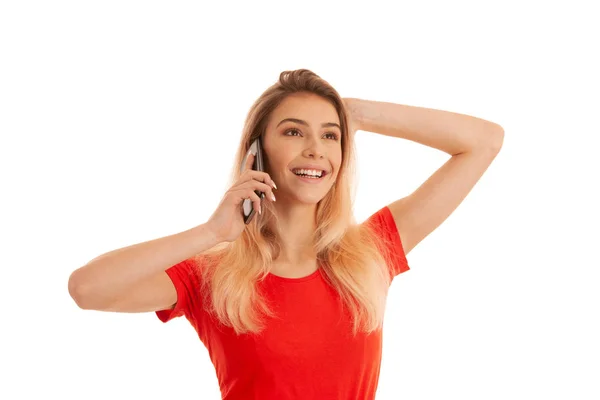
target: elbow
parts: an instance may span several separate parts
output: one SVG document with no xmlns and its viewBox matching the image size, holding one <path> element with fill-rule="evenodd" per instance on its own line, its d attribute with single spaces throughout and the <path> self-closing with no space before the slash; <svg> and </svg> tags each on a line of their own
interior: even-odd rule
<svg viewBox="0 0 600 400">
<path fill-rule="evenodd" d="M 474 145 L 473 150 L 482 151 L 489 153 L 498 154 L 503 146 L 504 138 L 504 131 L 502 127 L 498 126 L 495 128 L 491 128 L 482 134 L 477 144 Z"/>
<path fill-rule="evenodd" d="M 77 276 L 77 271 L 74 271 L 70 276 L 68 282 L 68 291 L 70 296 L 74 301 L 79 308 L 84 309 L 88 309 L 87 305 L 84 299 L 85 299 L 83 285 L 78 281 Z"/>
<path fill-rule="evenodd" d="M 95 300 L 93 295 L 91 294 L 89 286 L 83 281 L 77 269 L 70 276 L 68 282 L 68 291 L 70 296 L 79 308 L 85 310 L 102 310 L 102 306 Z"/>
<path fill-rule="evenodd" d="M 504 135 L 505 137 L 504 131 L 505 130 L 501 129 L 498 134 L 497 140 L 495 144 L 498 151 L 501 149 L 504 141 Z"/>
<path fill-rule="evenodd" d="M 492 149 L 498 152 L 499 152 L 502 147 L 504 140 L 504 130 L 500 125 L 496 125 L 496 129 L 493 129 L 493 133 L 491 139 L 491 145 Z"/>
</svg>

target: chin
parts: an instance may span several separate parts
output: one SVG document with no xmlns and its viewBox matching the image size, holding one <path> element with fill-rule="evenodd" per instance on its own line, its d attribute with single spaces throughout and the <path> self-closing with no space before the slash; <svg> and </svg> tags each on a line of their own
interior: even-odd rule
<svg viewBox="0 0 600 400">
<path fill-rule="evenodd" d="M 325 198 L 329 192 L 328 190 L 327 192 L 323 193 L 310 193 L 312 194 L 307 193 L 297 194 L 294 196 L 295 198 L 299 203 L 315 205 L 317 204 Z"/>
<path fill-rule="evenodd" d="M 288 194 L 289 198 L 294 200 L 292 201 L 307 205 L 316 205 L 326 197 L 333 188 L 333 184 L 330 182 L 323 182 L 324 185 L 309 185 L 303 186 L 289 185 Z"/>
</svg>

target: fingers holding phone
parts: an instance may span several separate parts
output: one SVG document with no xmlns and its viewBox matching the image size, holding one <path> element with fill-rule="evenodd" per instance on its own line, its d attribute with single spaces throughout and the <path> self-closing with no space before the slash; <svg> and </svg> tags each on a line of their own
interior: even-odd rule
<svg viewBox="0 0 600 400">
<path fill-rule="evenodd" d="M 262 168 L 262 155 L 250 153 L 256 149 L 251 148 L 242 164 L 243 171 L 240 176 L 237 182 L 226 192 L 219 205 L 207 222 L 208 225 L 215 235 L 221 241 L 233 241 L 240 235 L 244 228 L 252 219 L 257 212 L 261 213 L 261 205 L 262 199 L 267 198 L 272 201 L 276 200 L 272 189 L 277 187 L 270 176 L 265 172 L 253 168 Z"/>
<path fill-rule="evenodd" d="M 262 145 L 260 136 L 250 144 L 249 153 L 245 156 L 248 158 L 252 157 L 254 161 L 251 163 L 248 159 L 248 165 L 242 165 L 248 169 L 240 171 L 243 175 L 248 171 L 253 171 L 264 172 L 264 167 Z M 256 212 L 255 206 L 253 206 L 253 200 L 249 198 L 243 201 L 242 206 L 242 213 L 245 224 L 250 223 Z M 255 193 L 260 197 L 260 203 L 265 196 L 265 192 L 259 191 Z M 260 215 L 261 207 L 259 203 L 258 211 Z M 271 192 L 271 199 L 275 199 L 274 195 Z M 267 180 L 262 180 L 262 182 L 267 183 Z"/>
</svg>

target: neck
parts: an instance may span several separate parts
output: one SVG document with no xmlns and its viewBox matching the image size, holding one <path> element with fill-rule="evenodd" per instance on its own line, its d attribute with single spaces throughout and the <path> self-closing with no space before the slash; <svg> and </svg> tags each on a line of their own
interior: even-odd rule
<svg viewBox="0 0 600 400">
<path fill-rule="evenodd" d="M 314 247 L 314 235 L 316 228 L 315 214 L 316 212 L 316 204 L 298 204 L 290 205 L 281 203 L 275 205 L 279 224 L 278 231 L 282 250 L 275 261 L 281 264 L 288 264 L 295 265 L 305 263 L 316 258 Z"/>
</svg>

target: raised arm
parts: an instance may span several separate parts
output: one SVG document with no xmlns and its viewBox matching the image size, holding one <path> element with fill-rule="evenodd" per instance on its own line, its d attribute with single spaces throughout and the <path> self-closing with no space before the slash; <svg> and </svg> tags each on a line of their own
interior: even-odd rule
<svg viewBox="0 0 600 400">
<path fill-rule="evenodd" d="M 413 248 L 446 220 L 463 201 L 491 164 L 501 149 L 504 137 L 504 131 L 501 125 L 472 116 L 440 110 L 383 102 L 349 98 L 345 99 L 354 128 L 388 136 L 407 139 L 445 152 L 452 157 L 411 194 L 393 202 L 389 206 L 403 243 L 405 254 L 409 253 Z"/>
</svg>

